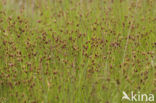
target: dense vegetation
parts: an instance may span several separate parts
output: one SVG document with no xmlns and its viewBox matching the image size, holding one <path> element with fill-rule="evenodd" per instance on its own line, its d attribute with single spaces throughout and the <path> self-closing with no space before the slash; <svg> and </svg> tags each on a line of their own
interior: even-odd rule
<svg viewBox="0 0 156 103">
<path fill-rule="evenodd" d="M 122 92 L 130 93 L 130 91 L 156 94 L 156 0 L 0 0 L 0 103 L 122 103 L 130 103 L 126 100 L 121 100 L 123 95 Z"/>
</svg>

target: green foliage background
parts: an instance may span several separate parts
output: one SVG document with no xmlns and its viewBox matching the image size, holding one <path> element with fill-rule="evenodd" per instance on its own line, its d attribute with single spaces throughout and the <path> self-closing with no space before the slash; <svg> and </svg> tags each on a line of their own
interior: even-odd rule
<svg viewBox="0 0 156 103">
<path fill-rule="evenodd" d="M 0 103 L 129 103 L 129 101 L 121 100 L 122 96 L 122 91 L 124 91 L 130 95 L 131 91 L 149 94 L 149 93 L 156 94 L 156 15 L 156 0 L 0 0 Z"/>
</svg>

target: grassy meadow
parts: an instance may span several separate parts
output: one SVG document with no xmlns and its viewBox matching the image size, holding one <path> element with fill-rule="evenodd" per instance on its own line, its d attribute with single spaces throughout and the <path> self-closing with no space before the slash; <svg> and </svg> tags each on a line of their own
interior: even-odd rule
<svg viewBox="0 0 156 103">
<path fill-rule="evenodd" d="M 136 103 L 128 100 L 122 100 L 123 92 L 124 91 L 130 96 L 131 91 L 149 94 L 153 93 L 156 97 L 156 0 L 0 0 L 0 103 Z M 139 103 L 146 103 L 144 102 L 136 102 Z"/>
</svg>

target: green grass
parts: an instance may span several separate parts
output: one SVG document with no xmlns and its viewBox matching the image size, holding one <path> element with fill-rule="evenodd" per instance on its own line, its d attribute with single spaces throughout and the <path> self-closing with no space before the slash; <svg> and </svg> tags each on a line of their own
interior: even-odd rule
<svg viewBox="0 0 156 103">
<path fill-rule="evenodd" d="M 123 95 L 122 92 L 124 91 L 130 95 L 131 91 L 144 93 L 148 94 L 153 93 L 156 97 L 156 5 L 156 0 L 33 0 L 0 0 L 0 103 L 131 103 L 126 100 L 121 100 Z"/>
</svg>

